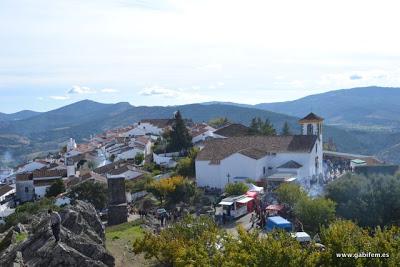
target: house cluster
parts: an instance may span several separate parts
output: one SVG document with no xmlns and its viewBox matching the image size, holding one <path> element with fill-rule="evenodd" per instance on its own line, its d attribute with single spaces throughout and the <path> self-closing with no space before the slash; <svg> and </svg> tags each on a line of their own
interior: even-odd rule
<svg viewBox="0 0 400 267">
<path fill-rule="evenodd" d="M 222 189 L 229 183 L 244 181 L 250 179 L 256 181 L 258 185 L 265 184 L 273 186 L 283 182 L 296 182 L 309 189 L 313 180 L 326 176 L 326 162 L 323 150 L 323 119 L 312 112 L 298 121 L 301 127 L 301 134 L 295 135 L 258 136 L 250 134 L 249 128 L 241 124 L 229 123 L 218 128 L 214 128 L 206 123 L 195 123 L 189 120 L 184 121 L 191 136 L 193 145 L 200 150 L 195 161 L 196 182 L 198 186 L 207 188 Z M 90 181 L 94 181 L 107 184 L 108 180 L 114 178 L 122 178 L 126 180 L 139 179 L 148 174 L 145 167 L 145 163 L 153 163 L 161 166 L 167 171 L 160 176 L 168 178 L 168 170 L 176 165 L 180 156 L 180 152 L 153 151 L 154 143 L 164 143 L 164 133 L 172 130 L 175 119 L 146 119 L 126 127 L 109 130 L 91 137 L 86 143 L 77 144 L 73 138 L 69 139 L 61 151 L 40 159 L 36 159 L 16 167 L 13 171 L 9 172 L 3 180 L 0 189 L 0 211 L 4 211 L 9 205 L 11 199 L 18 203 L 40 199 L 44 197 L 49 187 L 57 180 L 62 180 L 67 189 L 79 183 Z M 342 161 L 346 154 L 328 154 L 332 166 Z M 353 158 L 354 164 L 362 164 Z"/>
</svg>

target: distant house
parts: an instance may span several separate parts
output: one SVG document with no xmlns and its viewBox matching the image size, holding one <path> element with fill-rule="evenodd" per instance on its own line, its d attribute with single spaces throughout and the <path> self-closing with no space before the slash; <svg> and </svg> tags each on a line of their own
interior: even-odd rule
<svg viewBox="0 0 400 267">
<path fill-rule="evenodd" d="M 190 130 L 190 134 L 192 137 L 192 143 L 195 144 L 200 143 L 198 142 L 203 142 L 208 139 L 213 138 L 214 138 L 214 133 L 216 130 L 216 129 L 204 123 L 200 124 L 195 125 L 188 130 Z"/>
<path fill-rule="evenodd" d="M 227 183 L 242 181 L 247 178 L 249 178 L 259 181 L 291 181 L 296 180 L 307 185 L 314 176 L 318 176 L 323 174 L 322 162 L 322 118 L 309 115 L 298 122 L 302 125 L 302 135 L 282 136 L 244 136 L 247 130 L 244 126 L 234 125 L 219 132 L 219 135 L 224 135 L 227 138 L 214 139 L 205 142 L 205 146 L 198 154 L 195 162 L 196 170 L 196 181 L 199 186 L 207 186 L 219 188 L 224 188 Z M 235 127 L 239 132 L 235 134 Z M 234 137 L 227 137 L 229 135 Z"/>
<path fill-rule="evenodd" d="M 52 169 L 54 170 L 46 169 L 41 169 L 29 173 L 25 173 L 17 174 L 16 179 L 16 194 L 18 199 L 22 202 L 30 201 L 36 199 L 43 198 L 46 193 L 46 189 L 52 185 L 56 180 L 66 178 L 67 176 L 67 169 Z"/>
<path fill-rule="evenodd" d="M 143 119 L 138 123 L 137 128 L 137 129 L 145 132 L 145 134 L 162 135 L 162 133 L 171 128 L 174 122 L 174 119 Z"/>
</svg>

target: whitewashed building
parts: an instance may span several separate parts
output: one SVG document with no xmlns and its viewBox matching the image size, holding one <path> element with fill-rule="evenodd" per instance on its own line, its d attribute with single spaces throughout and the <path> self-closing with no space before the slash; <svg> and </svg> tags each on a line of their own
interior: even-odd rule
<svg viewBox="0 0 400 267">
<path fill-rule="evenodd" d="M 256 180 L 269 180 L 280 181 L 295 180 L 309 182 L 313 177 L 322 175 L 322 123 L 323 119 L 311 113 L 299 121 L 302 127 L 302 134 L 289 136 L 239 136 L 220 139 L 215 139 L 207 141 L 204 148 L 199 153 L 196 159 L 196 179 L 198 186 L 207 186 L 219 188 L 224 188 L 227 183 L 239 181 L 249 178 Z"/>
</svg>

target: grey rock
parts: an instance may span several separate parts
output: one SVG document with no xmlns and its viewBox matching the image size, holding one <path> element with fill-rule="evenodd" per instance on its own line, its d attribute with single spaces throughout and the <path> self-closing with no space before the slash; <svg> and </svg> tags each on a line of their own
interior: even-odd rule
<svg viewBox="0 0 400 267">
<path fill-rule="evenodd" d="M 100 219 L 92 205 L 81 201 L 76 201 L 75 205 L 66 207 L 60 214 L 62 218 L 62 223 L 60 235 L 60 242 L 56 243 L 49 225 L 49 216 L 45 213 L 40 214 L 32 228 L 28 239 L 21 243 L 13 246 L 9 252 L 0 254 L 0 266 L 44 266 L 48 267 L 59 266 L 114 266 L 114 258 L 105 248 L 105 231 Z M 22 254 L 22 259 L 18 260 L 18 252 Z"/>
</svg>

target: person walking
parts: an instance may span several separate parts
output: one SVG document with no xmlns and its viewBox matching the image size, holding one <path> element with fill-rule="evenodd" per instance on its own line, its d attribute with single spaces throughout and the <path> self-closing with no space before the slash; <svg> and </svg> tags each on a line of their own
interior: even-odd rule
<svg viewBox="0 0 400 267">
<path fill-rule="evenodd" d="M 50 210 L 49 208 L 48 213 L 50 216 L 50 224 L 52 231 L 53 235 L 55 238 L 56 242 L 59 242 L 60 239 L 59 234 L 60 236 L 61 222 L 61 218 L 58 212 L 54 211 L 51 208 Z"/>
<path fill-rule="evenodd" d="M 252 212 L 250 220 L 251 224 L 251 228 L 253 228 L 255 223 L 256 223 L 256 221 L 257 219 L 255 214 L 253 213 Z"/>
</svg>

